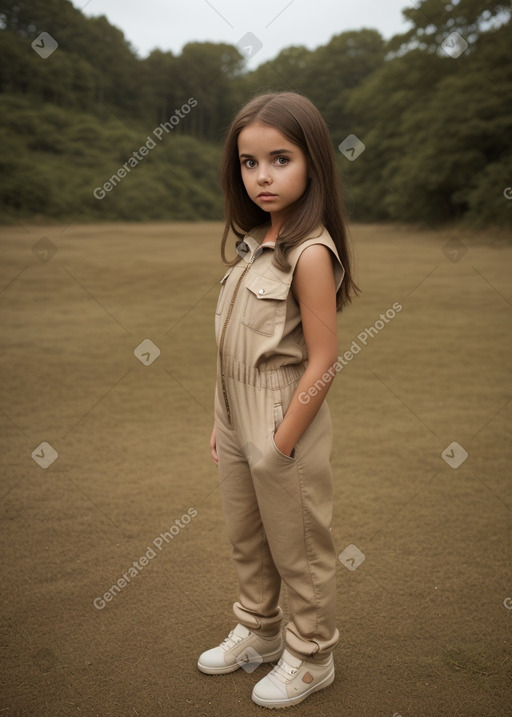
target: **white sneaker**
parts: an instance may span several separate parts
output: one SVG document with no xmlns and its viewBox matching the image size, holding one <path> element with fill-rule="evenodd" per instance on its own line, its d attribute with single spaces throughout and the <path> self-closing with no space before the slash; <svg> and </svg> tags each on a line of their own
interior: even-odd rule
<svg viewBox="0 0 512 717">
<path fill-rule="evenodd" d="M 265 637 L 249 630 L 243 624 L 237 624 L 227 637 L 220 645 L 201 654 L 197 664 L 199 670 L 207 674 L 224 674 L 232 672 L 241 667 L 248 672 L 253 672 L 262 662 L 270 662 L 278 660 L 283 650 L 282 640 L 280 631 L 276 636 Z"/>
<path fill-rule="evenodd" d="M 311 694 L 332 684 L 335 675 L 334 662 L 332 654 L 323 663 L 301 660 L 293 656 L 285 649 L 280 660 L 274 669 L 254 686 L 252 694 L 253 701 L 258 705 L 270 708 L 281 708 L 295 705 L 301 702 Z"/>
</svg>

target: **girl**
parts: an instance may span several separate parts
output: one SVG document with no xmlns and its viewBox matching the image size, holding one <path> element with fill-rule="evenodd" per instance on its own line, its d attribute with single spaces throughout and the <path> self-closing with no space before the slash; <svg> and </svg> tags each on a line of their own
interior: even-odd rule
<svg viewBox="0 0 512 717">
<path fill-rule="evenodd" d="M 332 442 L 332 422 L 325 398 L 335 374 L 338 347 L 336 313 L 359 291 L 351 276 L 348 244 L 331 140 L 324 120 L 311 102 L 299 93 L 285 92 L 258 95 L 238 112 L 227 133 L 221 167 L 221 181 L 224 189 L 226 222 L 221 245 L 221 256 L 228 268 L 222 280 L 216 311 L 217 371 L 211 453 L 218 468 L 223 509 L 239 582 L 239 598 L 233 607 L 238 623 L 220 645 L 201 654 L 197 668 L 208 674 L 225 674 L 242 667 L 251 671 L 262 662 L 280 662 L 253 687 L 252 699 L 259 705 L 275 708 L 296 704 L 334 681 L 333 650 L 340 636 L 335 624 L 336 553 L 330 531 L 332 511 L 332 474 L 329 460 Z M 282 580 L 286 584 L 289 612 L 284 651 L 279 634 L 283 613 L 278 604 Z M 227 262 L 225 251 L 230 228 L 238 238 L 236 259 Z"/>
</svg>

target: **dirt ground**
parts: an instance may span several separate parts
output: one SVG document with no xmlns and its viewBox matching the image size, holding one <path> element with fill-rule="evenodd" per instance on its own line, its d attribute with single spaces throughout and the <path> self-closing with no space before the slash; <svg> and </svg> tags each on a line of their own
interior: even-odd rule
<svg viewBox="0 0 512 717">
<path fill-rule="evenodd" d="M 219 257 L 220 223 L 1 227 L 0 298 L 2 328 L 1 435 L 2 654 L 0 715 L 158 715 L 243 717 L 265 713 L 250 700 L 252 687 L 272 666 L 209 677 L 195 668 L 199 653 L 219 643 L 235 623 L 230 608 L 238 593 L 217 488 L 217 470 L 209 455 L 215 369 L 214 309 L 223 268 Z M 512 619 L 510 422 L 512 413 L 510 372 L 512 241 L 491 232 L 476 236 L 464 231 L 422 231 L 404 227 L 355 225 L 352 230 L 362 295 L 339 317 L 340 355 L 351 352 L 328 395 L 335 435 L 332 457 L 336 491 L 333 533 L 338 551 L 338 625 L 341 637 L 335 652 L 336 681 L 286 714 L 372 717 L 499 716 L 512 715 L 511 623 Z"/>
</svg>

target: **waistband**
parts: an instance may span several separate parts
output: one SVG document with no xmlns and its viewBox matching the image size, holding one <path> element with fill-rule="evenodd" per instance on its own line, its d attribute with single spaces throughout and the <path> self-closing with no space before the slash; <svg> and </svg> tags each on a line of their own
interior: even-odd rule
<svg viewBox="0 0 512 717">
<path fill-rule="evenodd" d="M 245 365 L 237 361 L 233 358 L 229 356 L 223 355 L 222 360 L 222 366 L 225 376 L 233 379 L 242 383 L 265 389 L 280 389 L 300 379 L 306 368 L 306 363 L 294 364 L 289 364 L 271 369 L 261 369 Z"/>
</svg>

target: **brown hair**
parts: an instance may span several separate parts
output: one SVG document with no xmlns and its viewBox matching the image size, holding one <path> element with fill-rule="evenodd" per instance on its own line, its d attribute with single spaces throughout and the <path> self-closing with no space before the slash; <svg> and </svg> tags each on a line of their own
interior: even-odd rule
<svg viewBox="0 0 512 717">
<path fill-rule="evenodd" d="M 276 128 L 291 142 L 302 149 L 307 158 L 310 180 L 302 196 L 290 206 L 288 215 L 280 230 L 274 251 L 274 261 L 283 271 L 291 268 L 286 258 L 290 250 L 312 236 L 319 225 L 323 225 L 332 237 L 345 271 L 345 277 L 337 293 L 337 309 L 341 310 L 359 291 L 352 277 L 345 213 L 336 166 L 333 146 L 326 123 L 317 108 L 304 96 L 295 92 L 272 92 L 256 96 L 240 109 L 233 120 L 226 135 L 220 169 L 220 177 L 224 195 L 225 226 L 221 243 L 221 258 L 226 265 L 231 266 L 240 261 L 240 256 L 229 262 L 225 254 L 226 243 L 230 228 L 239 239 L 256 226 L 268 222 L 269 214 L 255 204 L 248 195 L 242 180 L 238 147 L 238 138 L 241 131 L 250 124 L 257 122 Z"/>
</svg>

